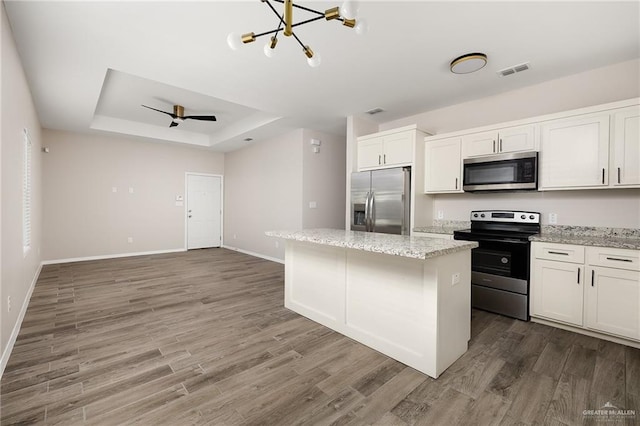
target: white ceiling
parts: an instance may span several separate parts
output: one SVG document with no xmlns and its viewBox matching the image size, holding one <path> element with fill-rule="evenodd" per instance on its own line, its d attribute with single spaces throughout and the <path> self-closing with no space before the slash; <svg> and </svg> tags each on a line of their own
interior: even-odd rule
<svg viewBox="0 0 640 426">
<path fill-rule="evenodd" d="M 126 2 L 4 1 L 5 5 L 43 127 L 83 132 L 100 131 L 123 133 L 159 140 L 207 146 L 222 152 L 246 145 L 245 138 L 259 140 L 287 129 L 305 127 L 335 133 L 345 132 L 346 117 L 379 107 L 386 111 L 370 118 L 382 122 L 449 105 L 640 57 L 640 1 L 507 2 L 361 1 L 359 15 L 368 22 L 369 32 L 362 37 L 335 21 L 318 21 L 298 27 L 295 33 L 323 57 L 321 66 L 310 69 L 298 43 L 281 36 L 274 59 L 262 54 L 266 36 L 233 52 L 225 43 L 228 33 L 263 32 L 277 27 L 276 16 L 260 1 L 160 1 Z M 489 65 L 475 74 L 453 75 L 447 68 L 453 58 L 469 52 L 485 52 L 489 57 Z M 218 122 L 187 122 L 169 130 L 170 117 L 142 108 L 142 104 L 169 111 L 176 102 L 185 106 L 187 115 L 216 114 Z M 497 76 L 498 69 L 530 61 L 530 70 L 507 77 Z M 339 5 L 340 1 L 298 1 L 302 5 L 320 10 Z M 313 16 L 296 10 L 295 22 Z M 273 3 L 278 11 L 283 6 Z"/>
</svg>

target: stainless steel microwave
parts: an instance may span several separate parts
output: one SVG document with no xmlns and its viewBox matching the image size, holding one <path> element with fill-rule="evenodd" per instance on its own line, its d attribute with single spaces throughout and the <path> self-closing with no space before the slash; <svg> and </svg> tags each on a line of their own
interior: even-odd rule
<svg viewBox="0 0 640 426">
<path fill-rule="evenodd" d="M 463 164 L 463 190 L 471 192 L 478 191 L 523 190 L 537 190 L 537 180 L 538 152 L 519 152 L 464 159 Z"/>
</svg>

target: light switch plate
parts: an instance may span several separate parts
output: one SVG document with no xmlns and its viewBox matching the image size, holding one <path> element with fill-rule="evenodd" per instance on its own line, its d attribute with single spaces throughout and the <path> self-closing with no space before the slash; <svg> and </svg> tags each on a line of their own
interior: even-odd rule
<svg viewBox="0 0 640 426">
<path fill-rule="evenodd" d="M 557 213 L 549 213 L 548 220 L 549 218 L 549 224 L 557 224 Z"/>
</svg>

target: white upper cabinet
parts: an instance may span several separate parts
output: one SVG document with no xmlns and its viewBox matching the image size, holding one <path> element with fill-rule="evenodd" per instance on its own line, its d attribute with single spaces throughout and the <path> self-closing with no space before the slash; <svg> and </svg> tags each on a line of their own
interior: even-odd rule
<svg viewBox="0 0 640 426">
<path fill-rule="evenodd" d="M 463 157 L 467 158 L 502 153 L 535 150 L 535 127 L 531 125 L 522 126 L 500 129 L 493 131 L 471 134 L 463 136 Z"/>
<path fill-rule="evenodd" d="M 540 178 L 539 185 L 540 190 L 571 189 L 604 187 L 608 184 L 609 152 L 609 113 L 581 116 L 545 122 L 541 127 L 541 138 L 539 174 Z"/>
<path fill-rule="evenodd" d="M 453 193 L 462 192 L 461 165 L 461 137 L 425 142 L 425 193 Z"/>
<path fill-rule="evenodd" d="M 414 153 L 414 146 L 417 134 L 417 130 L 412 130 L 392 131 L 382 132 L 378 134 L 364 136 L 358 138 L 357 147 L 357 164 L 358 170 L 367 170 L 401 166 L 412 165 Z"/>
<path fill-rule="evenodd" d="M 612 186 L 621 186 L 640 185 L 640 106 L 627 107 L 613 114 L 612 124 L 613 126 L 613 140 L 612 159 L 611 182 Z"/>
</svg>

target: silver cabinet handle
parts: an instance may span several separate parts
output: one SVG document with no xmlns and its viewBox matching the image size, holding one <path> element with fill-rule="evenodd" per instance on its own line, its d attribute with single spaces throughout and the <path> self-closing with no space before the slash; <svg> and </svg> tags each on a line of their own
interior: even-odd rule
<svg viewBox="0 0 640 426">
<path fill-rule="evenodd" d="M 605 168 L 603 168 L 602 171 L 602 184 L 606 183 L 605 182 Z"/>
<path fill-rule="evenodd" d="M 379 166 L 381 163 L 381 155 L 379 155 Z"/>
<path fill-rule="evenodd" d="M 621 182 L 621 169 L 619 166 L 617 169 L 617 178 L 619 185 Z"/>
<path fill-rule="evenodd" d="M 458 187 L 458 178 L 456 178 L 455 181 L 455 188 L 457 191 Z"/>
<path fill-rule="evenodd" d="M 502 152 L 502 139 L 500 139 L 499 142 L 499 151 Z"/>
<path fill-rule="evenodd" d="M 580 284 L 580 276 L 581 268 L 578 268 L 577 277 L 577 283 Z"/>
<path fill-rule="evenodd" d="M 383 164 L 386 164 L 386 154 L 384 154 L 383 157 Z"/>
<path fill-rule="evenodd" d="M 370 204 L 370 210 L 371 232 L 375 232 L 375 193 L 371 191 Z"/>
<path fill-rule="evenodd" d="M 496 142 L 497 141 L 493 140 L 493 151 L 495 154 L 496 150 Z"/>
<path fill-rule="evenodd" d="M 591 272 L 591 286 L 594 287 L 594 282 L 595 270 L 592 269 Z"/>
<path fill-rule="evenodd" d="M 552 251 L 548 251 L 549 254 L 564 255 L 569 255 L 569 253 L 561 252 Z"/>
<path fill-rule="evenodd" d="M 610 257 L 606 257 L 607 260 L 615 261 L 628 262 L 632 262 L 632 260 L 630 259 L 626 259 Z"/>
</svg>

